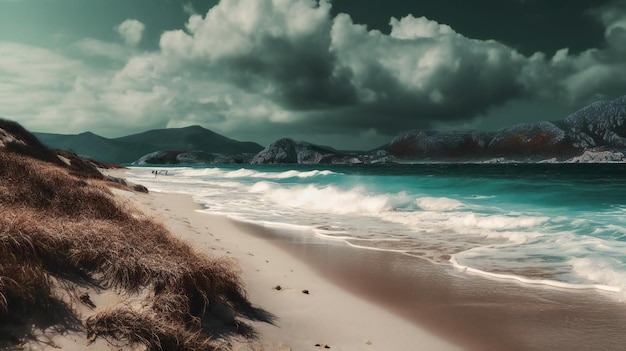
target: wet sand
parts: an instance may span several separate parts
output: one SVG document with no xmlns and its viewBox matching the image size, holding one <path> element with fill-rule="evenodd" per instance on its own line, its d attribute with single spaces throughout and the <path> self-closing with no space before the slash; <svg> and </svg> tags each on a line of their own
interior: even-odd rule
<svg viewBox="0 0 626 351">
<path fill-rule="evenodd" d="M 567 290 L 547 287 L 527 286 L 511 281 L 498 281 L 460 272 L 448 265 L 436 265 L 421 259 L 391 252 L 357 249 L 331 241 L 312 238 L 300 239 L 246 224 L 239 224 L 290 253 L 312 267 L 324 277 L 342 288 L 376 303 L 437 335 L 469 350 L 622 350 L 626 341 L 626 304 L 594 290 Z"/>
</svg>

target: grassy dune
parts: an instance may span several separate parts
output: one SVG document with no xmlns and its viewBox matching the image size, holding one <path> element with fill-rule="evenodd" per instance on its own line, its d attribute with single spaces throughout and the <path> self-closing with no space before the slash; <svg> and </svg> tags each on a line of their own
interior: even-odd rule
<svg viewBox="0 0 626 351">
<path fill-rule="evenodd" d="M 125 345 L 143 344 L 147 350 L 202 350 L 219 348 L 211 341 L 215 334 L 211 326 L 216 322 L 237 324 L 235 316 L 250 313 L 251 309 L 233 261 L 198 254 L 188 245 L 176 239 L 160 224 L 124 204 L 119 203 L 103 181 L 81 175 L 57 164 L 0 149 L 0 330 L 8 325 L 46 327 L 35 322 L 46 316 L 46 325 L 53 324 L 61 329 L 72 327 L 84 332 L 93 340 L 101 337 Z M 67 283 L 110 289 L 120 294 L 139 296 L 139 304 L 114 306 L 81 321 L 75 304 L 58 296 Z M 21 337 L 0 332 L 0 344 L 27 342 Z"/>
</svg>

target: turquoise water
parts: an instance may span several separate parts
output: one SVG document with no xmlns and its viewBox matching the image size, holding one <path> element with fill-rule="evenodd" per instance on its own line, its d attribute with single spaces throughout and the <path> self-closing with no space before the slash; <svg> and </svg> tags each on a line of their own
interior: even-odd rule
<svg viewBox="0 0 626 351">
<path fill-rule="evenodd" d="M 620 164 L 416 164 L 412 165 L 313 166 L 253 166 L 187 167 L 167 168 L 168 174 L 155 177 L 149 168 L 133 168 L 128 179 L 145 185 L 153 191 L 190 193 L 209 212 L 286 231 L 293 235 L 312 235 L 328 240 L 337 240 L 362 249 L 394 251 L 450 265 L 467 274 L 478 274 L 499 279 L 515 279 L 524 283 L 576 289 L 596 289 L 606 291 L 620 299 L 626 298 L 626 165 Z"/>
</svg>

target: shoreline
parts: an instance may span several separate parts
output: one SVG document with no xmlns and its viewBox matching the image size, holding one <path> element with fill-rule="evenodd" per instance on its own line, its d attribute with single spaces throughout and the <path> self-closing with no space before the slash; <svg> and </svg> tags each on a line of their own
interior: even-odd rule
<svg viewBox="0 0 626 351">
<path fill-rule="evenodd" d="M 323 349 L 327 345 L 333 350 L 402 350 L 419 345 L 419 350 L 458 350 L 462 349 L 401 316 L 360 296 L 349 292 L 328 280 L 311 267 L 280 247 L 274 240 L 261 237 L 262 233 L 243 228 L 240 224 L 225 217 L 198 212 L 201 208 L 190 195 L 167 193 L 140 194 L 116 191 L 116 195 L 121 195 L 145 213 L 164 223 L 174 236 L 187 242 L 198 251 L 211 255 L 230 257 L 237 260 L 242 270 L 242 278 L 250 300 L 254 306 L 270 316 L 271 323 L 244 321 L 254 329 L 259 338 L 250 340 L 236 339 L 233 350 L 310 350 Z"/>
<path fill-rule="evenodd" d="M 276 326 L 254 323 L 264 349 L 315 349 L 314 344 L 328 345 L 335 349 L 361 349 L 384 350 L 407 349 L 419 342 L 421 350 L 467 349 L 474 350 L 619 349 L 626 340 L 626 306 L 594 291 L 577 291 L 540 287 L 530 287 L 515 282 L 499 281 L 459 272 L 450 267 L 395 253 L 357 249 L 339 242 L 310 237 L 302 238 L 220 216 L 197 212 L 201 207 L 188 194 L 152 193 L 141 199 L 135 195 L 132 202 L 139 202 L 167 225 L 173 233 L 201 251 L 232 257 L 238 260 L 243 270 L 243 278 L 251 302 L 277 317 Z M 358 300 L 359 308 L 345 308 L 347 315 L 337 319 L 337 304 Z M 362 322 L 372 314 L 386 322 L 377 324 Z M 347 330 L 345 325 L 351 321 L 362 324 Z M 273 288 L 279 285 L 283 288 L 279 292 Z M 303 294 L 301 290 L 309 290 L 309 295 Z"/>
<path fill-rule="evenodd" d="M 530 286 L 510 281 L 495 280 L 459 272 L 451 266 L 436 264 L 423 259 L 391 252 L 356 249 L 349 246 L 319 241 L 314 238 L 299 239 L 258 228 L 247 232 L 274 243 L 311 267 L 326 279 L 352 293 L 363 297 L 419 326 L 467 350 L 618 350 L 626 340 L 626 305 L 593 290 L 576 290 Z M 240 226 L 254 228 L 252 224 L 236 223 Z"/>
</svg>

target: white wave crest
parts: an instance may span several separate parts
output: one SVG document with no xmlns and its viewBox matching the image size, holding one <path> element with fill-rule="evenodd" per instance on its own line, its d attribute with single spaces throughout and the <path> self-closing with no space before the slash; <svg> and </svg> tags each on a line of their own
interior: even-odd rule
<svg viewBox="0 0 626 351">
<path fill-rule="evenodd" d="M 568 289 L 593 289 L 611 292 L 620 292 L 622 289 L 611 285 L 599 283 L 585 284 L 579 284 L 547 279 L 535 279 L 512 274 L 490 272 L 472 267 L 459 263 L 453 254 L 449 261 L 457 270 L 472 274 L 474 274 L 494 279 L 511 280 L 531 285 L 542 285 Z"/>
<path fill-rule="evenodd" d="M 207 177 L 224 178 L 253 178 L 272 179 L 307 178 L 319 176 L 329 176 L 327 175 L 338 174 L 328 170 L 318 170 L 304 171 L 290 170 L 282 172 L 263 172 L 250 169 L 242 168 L 235 170 L 227 170 L 220 168 L 204 168 L 200 169 L 186 168 L 168 168 L 169 173 L 177 176 L 197 178 Z"/>
<path fill-rule="evenodd" d="M 444 197 L 421 197 L 416 199 L 416 203 L 421 209 L 429 211 L 444 211 L 456 209 L 465 205 L 460 201 Z"/>
<path fill-rule="evenodd" d="M 218 169 L 207 171 L 198 175 L 214 176 L 226 178 L 250 178 L 273 179 L 306 178 L 331 175 L 337 173 L 326 170 L 320 170 L 302 171 L 292 170 L 281 172 L 263 172 L 242 168 L 234 171 L 226 171 Z"/>
<path fill-rule="evenodd" d="M 319 187 L 314 185 L 298 186 L 290 188 L 286 188 L 280 187 L 276 184 L 268 182 L 257 182 L 250 188 L 250 192 L 255 193 L 262 193 L 265 197 L 282 206 L 301 208 L 311 211 L 317 211 L 341 214 L 374 214 L 393 209 L 397 199 L 390 195 L 369 195 L 362 189 L 357 188 L 349 190 L 341 190 L 333 186 Z M 399 198 L 407 195 L 397 194 Z"/>
<path fill-rule="evenodd" d="M 459 215 L 448 219 L 449 224 L 454 227 L 470 227 L 484 229 L 501 230 L 519 228 L 528 228 L 536 226 L 549 220 L 549 217 L 519 216 L 487 215 L 482 216 L 474 213 L 469 213 L 464 216 Z"/>
<path fill-rule="evenodd" d="M 179 175 L 185 177 L 205 177 L 224 175 L 227 172 L 220 168 L 179 168 L 174 170 L 174 175 Z"/>
<path fill-rule="evenodd" d="M 264 178 L 286 179 L 291 178 L 308 178 L 318 176 L 324 176 L 331 175 L 336 173 L 331 171 L 325 170 L 321 171 L 319 170 L 315 170 L 303 172 L 294 170 L 289 170 L 291 171 L 287 171 L 275 174 L 269 173 L 264 173 Z"/>
<path fill-rule="evenodd" d="M 626 288 L 626 272 L 624 269 L 624 264 L 620 261 L 614 258 L 586 257 L 584 258 L 574 258 L 569 261 L 572 267 L 572 271 L 579 276 L 597 284 L 610 286 L 622 292 L 624 298 L 626 296 L 626 291 L 623 290 Z"/>
<path fill-rule="evenodd" d="M 223 177 L 230 178 L 236 178 L 253 177 L 260 173 L 259 172 L 243 168 L 235 171 L 226 172 Z"/>
<path fill-rule="evenodd" d="M 488 238 L 496 239 L 500 238 L 505 239 L 516 244 L 521 244 L 528 243 L 529 241 L 545 236 L 541 232 L 535 231 L 528 232 L 512 231 L 498 231 L 488 230 L 486 231 L 481 231 L 481 235 Z"/>
</svg>

